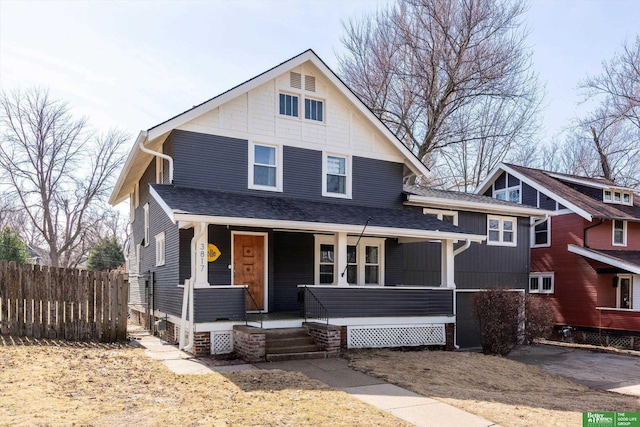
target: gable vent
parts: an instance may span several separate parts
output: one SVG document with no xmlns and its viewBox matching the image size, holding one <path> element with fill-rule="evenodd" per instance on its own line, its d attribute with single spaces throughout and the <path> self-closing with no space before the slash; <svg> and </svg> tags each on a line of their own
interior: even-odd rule
<svg viewBox="0 0 640 427">
<path fill-rule="evenodd" d="M 308 91 L 315 92 L 315 77 L 311 76 L 305 75 L 305 90 Z"/>
<path fill-rule="evenodd" d="M 299 73 L 294 72 L 290 72 L 290 86 L 293 88 L 301 89 L 301 74 Z"/>
</svg>

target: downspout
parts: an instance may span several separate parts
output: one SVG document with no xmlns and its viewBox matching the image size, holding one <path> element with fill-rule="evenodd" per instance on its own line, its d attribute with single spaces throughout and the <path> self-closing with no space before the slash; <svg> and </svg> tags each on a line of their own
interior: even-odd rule
<svg viewBox="0 0 640 427">
<path fill-rule="evenodd" d="M 194 324 L 195 320 L 194 313 L 194 297 L 195 265 L 196 242 L 203 234 L 207 232 L 207 227 L 202 227 L 199 233 L 194 233 L 194 236 L 191 241 L 191 252 L 192 260 L 191 265 L 192 271 L 192 275 L 189 279 L 185 281 L 185 287 L 183 295 L 183 301 L 181 323 L 181 328 L 179 348 L 184 351 L 188 351 L 193 347 L 194 341 Z M 189 334 L 189 342 L 185 347 L 185 342 L 184 331 L 186 327 L 187 315 L 190 323 Z"/>
<path fill-rule="evenodd" d="M 452 252 L 455 259 L 455 257 L 469 248 L 471 244 L 471 240 L 466 239 L 464 245 L 461 246 Z M 453 289 L 453 314 L 455 319 L 457 324 L 457 298 L 456 289 Z M 456 350 L 460 348 L 457 342 L 457 333 L 454 329 L 454 348 Z"/>
<path fill-rule="evenodd" d="M 545 214 L 544 218 L 540 219 L 536 221 L 530 225 L 530 228 L 534 228 L 539 225 L 548 220 L 549 219 L 549 215 Z"/>
<path fill-rule="evenodd" d="M 141 151 L 148 154 L 159 157 L 168 161 L 169 165 L 169 183 L 173 184 L 173 174 L 174 170 L 172 157 L 169 156 L 163 153 L 157 152 L 149 149 L 144 146 L 144 142 L 147 138 L 147 134 L 148 133 L 144 132 L 144 139 L 138 139 L 138 146 Z"/>
<path fill-rule="evenodd" d="M 464 245 L 456 249 L 453 253 L 454 257 L 463 252 L 469 248 L 471 244 L 471 240 L 467 239 L 466 238 Z"/>
<path fill-rule="evenodd" d="M 583 247 L 585 248 L 589 248 L 588 243 L 587 235 L 587 231 L 592 228 L 594 228 L 602 224 L 605 221 L 601 218 L 600 218 L 598 223 L 594 224 L 591 225 L 583 229 Z"/>
</svg>

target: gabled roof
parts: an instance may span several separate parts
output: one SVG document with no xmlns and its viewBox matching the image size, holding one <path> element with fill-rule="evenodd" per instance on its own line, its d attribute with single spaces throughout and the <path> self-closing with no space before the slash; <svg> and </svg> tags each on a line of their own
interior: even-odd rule
<svg viewBox="0 0 640 427">
<path fill-rule="evenodd" d="M 640 251 L 616 250 L 596 250 L 575 245 L 569 243 L 568 247 L 568 251 L 605 264 L 610 265 L 635 274 L 640 274 Z"/>
<path fill-rule="evenodd" d="M 139 148 L 139 143 L 146 144 L 167 136 L 170 131 L 218 107 L 223 104 L 304 63 L 311 62 L 352 104 L 361 113 L 369 120 L 405 158 L 404 164 L 416 175 L 425 175 L 429 172 L 422 163 L 373 113 L 316 54 L 310 49 L 302 53 L 200 104 L 140 133 L 125 163 L 109 200 L 112 205 L 118 204 L 127 198 L 133 187 L 145 170 L 133 166 L 138 162 L 143 162 L 145 167 L 151 159 L 151 155 L 142 152 Z M 134 179 L 126 179 L 132 173 L 136 175 Z"/>
<path fill-rule="evenodd" d="M 595 218 L 624 220 L 631 221 L 640 221 L 640 201 L 638 197 L 634 197 L 634 206 L 606 203 L 601 200 L 597 200 L 571 187 L 568 183 L 574 183 L 600 189 L 609 188 L 633 191 L 633 190 L 618 186 L 613 182 L 600 178 L 589 178 L 557 173 L 510 164 L 502 163 L 490 174 L 476 191 L 477 194 L 483 194 L 491 185 L 501 172 L 505 171 L 539 191 L 551 197 L 575 213 L 590 221 Z"/>
<path fill-rule="evenodd" d="M 477 235 L 453 225 L 411 210 L 352 205 L 340 203 L 281 197 L 271 197 L 249 194 L 197 189 L 167 185 L 151 184 L 151 195 L 160 205 L 171 220 L 176 223 L 205 222 L 212 224 L 267 227 L 277 229 L 300 230 L 316 232 L 331 232 L 342 231 L 350 233 L 359 234 L 367 223 L 364 235 L 422 239 L 467 239 L 478 242 L 485 240 L 487 236 Z"/>
<path fill-rule="evenodd" d="M 469 211 L 489 213 L 539 217 L 546 215 L 555 215 L 555 212 L 541 209 L 535 207 L 502 200 L 482 195 L 414 186 L 410 185 L 404 185 L 404 191 L 407 205 L 430 207 L 441 209 L 465 210 Z"/>
</svg>

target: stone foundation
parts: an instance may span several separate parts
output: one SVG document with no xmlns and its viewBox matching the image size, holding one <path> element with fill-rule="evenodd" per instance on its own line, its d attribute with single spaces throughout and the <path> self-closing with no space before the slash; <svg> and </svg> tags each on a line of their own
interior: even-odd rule
<svg viewBox="0 0 640 427">
<path fill-rule="evenodd" d="M 346 348 L 346 327 L 335 326 L 316 323 L 305 323 L 304 325 L 315 342 L 321 349 L 327 353 L 327 357 L 336 357 L 340 354 L 342 345 L 342 329 L 345 328 L 345 339 L 344 343 Z"/>
<path fill-rule="evenodd" d="M 262 362 L 266 361 L 266 335 L 263 329 L 247 326 L 237 325 L 233 327 L 234 352 L 241 358 L 250 363 Z"/>
</svg>

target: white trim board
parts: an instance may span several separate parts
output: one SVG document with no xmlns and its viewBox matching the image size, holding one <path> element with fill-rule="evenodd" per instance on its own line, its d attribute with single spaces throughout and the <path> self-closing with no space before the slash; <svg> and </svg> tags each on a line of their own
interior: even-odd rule
<svg viewBox="0 0 640 427">
<path fill-rule="evenodd" d="M 601 262 L 605 264 L 620 268 L 635 274 L 640 274 L 640 266 L 615 258 L 598 253 L 586 248 L 571 244 L 568 244 L 567 248 L 569 252 L 577 254 L 593 260 Z"/>
</svg>

